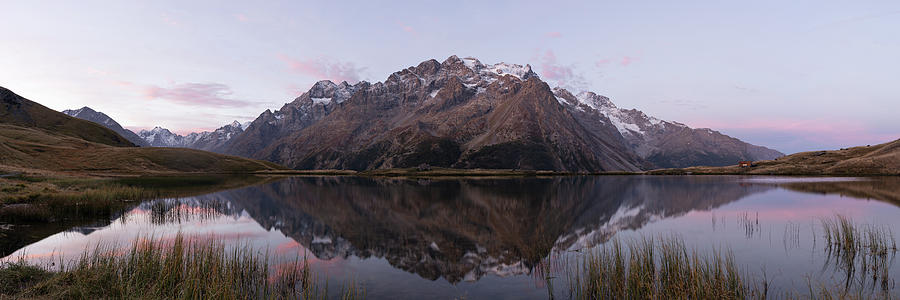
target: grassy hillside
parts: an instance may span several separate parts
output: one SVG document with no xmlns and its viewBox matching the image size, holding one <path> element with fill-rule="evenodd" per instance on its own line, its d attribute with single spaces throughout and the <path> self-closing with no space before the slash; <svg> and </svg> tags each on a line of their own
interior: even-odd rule
<svg viewBox="0 0 900 300">
<path fill-rule="evenodd" d="M 131 174 L 162 173 L 243 173 L 284 168 L 276 164 L 196 150 L 176 148 L 139 148 L 113 131 L 98 124 L 65 115 L 22 97 L 0 86 L 0 173 L 16 171 L 45 171 L 84 174 L 112 173 Z"/>
<path fill-rule="evenodd" d="M 259 171 L 285 169 L 280 166 L 272 163 L 190 149 L 176 148 L 157 148 L 115 147 L 36 128 L 28 128 L 12 125 L 0 124 L 0 170 L 15 171 L 45 170 L 72 173 L 103 174 L 142 174 L 165 173 L 243 173 Z"/>
<path fill-rule="evenodd" d="M 900 139 L 894 141 L 878 145 L 854 147 L 840 150 L 801 152 L 773 160 L 754 162 L 754 166 L 749 168 L 741 168 L 736 165 L 725 167 L 693 167 L 681 169 L 668 169 L 651 171 L 650 173 L 662 174 L 691 172 L 697 174 L 764 174 L 787 175 L 845 175 L 849 176 L 864 175 L 900 175 Z"/>
<path fill-rule="evenodd" d="M 113 146 L 122 146 L 133 147 L 133 144 L 115 132 L 95 123 L 71 117 L 24 98 L 5 88 L 0 87 L 0 124 L 15 125 L 30 128 L 39 128 L 97 143 Z"/>
</svg>

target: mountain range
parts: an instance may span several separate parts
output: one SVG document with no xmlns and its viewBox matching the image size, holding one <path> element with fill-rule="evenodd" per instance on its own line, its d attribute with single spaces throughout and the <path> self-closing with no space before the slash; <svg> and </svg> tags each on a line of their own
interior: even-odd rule
<svg viewBox="0 0 900 300">
<path fill-rule="evenodd" d="M 192 133 L 183 137 L 159 126 L 136 134 L 123 128 L 106 115 L 87 108 L 67 110 L 68 114 L 106 126 L 139 145 L 192 148 L 275 162 L 296 169 L 340 169 L 363 170 L 427 166 L 461 168 L 549 170 L 581 172 L 614 171 L 635 171 L 662 168 L 733 165 L 742 160 L 771 160 L 785 155 L 778 151 L 750 144 L 708 128 L 691 128 L 679 122 L 661 120 L 634 109 L 620 109 L 608 98 L 589 91 L 573 93 L 562 87 L 551 87 L 526 65 L 500 63 L 483 65 L 478 59 L 452 56 L 441 62 L 432 59 L 392 74 L 383 82 L 336 83 L 326 80 L 315 83 L 308 91 L 274 111 L 266 110 L 250 123 L 241 124 L 236 121 L 211 132 Z"/>
<path fill-rule="evenodd" d="M 223 126 L 213 131 L 194 132 L 184 136 L 173 133 L 167 129 L 159 127 L 158 126 L 150 130 L 141 130 L 137 135 L 152 147 L 175 147 L 188 148 L 211 151 L 222 147 L 231 138 L 243 132 L 246 127 L 249 123 L 242 124 L 237 121 L 231 123 Z"/>
<path fill-rule="evenodd" d="M 276 162 L 297 169 L 347 169 L 362 170 L 411 167 L 421 165 L 460 168 L 528 169 L 573 171 L 634 171 L 653 168 L 704 165 L 718 166 L 734 164 L 741 160 L 767 160 L 782 156 L 781 152 L 746 143 L 710 129 L 694 129 L 679 123 L 659 120 L 636 110 L 618 109 L 608 98 L 589 92 L 574 94 L 562 88 L 552 88 L 535 74 L 529 66 L 501 63 L 486 65 L 475 59 L 452 56 L 442 62 L 429 60 L 392 74 L 385 81 L 372 84 L 364 81 L 353 84 L 318 81 L 311 89 L 277 111 L 264 111 L 246 130 L 214 151 Z"/>
<path fill-rule="evenodd" d="M 142 138 L 130 130 L 124 128 L 117 122 L 102 112 L 98 112 L 88 107 L 81 107 L 83 108 L 72 110 L 65 110 L 61 112 L 67 115 L 80 119 L 90 121 L 101 125 L 112 130 L 128 140 L 130 142 L 138 146 L 144 147 L 148 147 L 151 145 Z"/>
<path fill-rule="evenodd" d="M 99 124 L 116 132 L 134 144 L 143 147 L 161 147 L 184 148 L 203 150 L 212 150 L 220 148 L 231 138 L 243 132 L 250 122 L 242 123 L 235 121 L 225 125 L 213 131 L 194 132 L 184 136 L 174 133 L 167 129 L 158 126 L 150 130 L 142 130 L 137 133 L 124 128 L 117 122 L 104 113 L 96 111 L 88 107 L 83 107 L 79 109 L 61 111 L 67 115 Z"/>
</svg>

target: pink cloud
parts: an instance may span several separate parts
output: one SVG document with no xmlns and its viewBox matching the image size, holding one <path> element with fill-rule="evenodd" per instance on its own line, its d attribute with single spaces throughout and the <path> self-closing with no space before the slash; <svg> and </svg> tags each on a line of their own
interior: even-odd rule
<svg viewBox="0 0 900 300">
<path fill-rule="evenodd" d="M 619 59 L 609 58 L 604 58 L 599 60 L 594 63 L 598 67 L 604 67 L 615 61 L 618 61 L 620 66 L 628 66 L 633 63 L 637 60 L 637 58 L 632 56 L 623 56 Z"/>
<path fill-rule="evenodd" d="M 400 27 L 401 30 L 412 35 L 417 35 L 417 30 L 416 32 L 415 28 L 410 25 L 399 21 L 395 21 L 395 24 Z"/>
<path fill-rule="evenodd" d="M 586 82 L 582 75 L 577 73 L 574 69 L 574 66 L 568 66 L 558 63 L 555 54 L 552 50 L 547 50 L 543 55 L 539 57 L 539 64 L 541 72 L 540 76 L 544 79 L 556 82 L 557 86 L 580 88 L 584 86 Z"/>
<path fill-rule="evenodd" d="M 181 104 L 201 106 L 226 107 L 239 107 L 251 104 L 252 102 L 230 98 L 233 94 L 232 90 L 227 85 L 216 83 L 185 83 L 183 84 L 177 84 L 169 88 L 165 88 L 153 85 L 144 87 L 142 93 L 147 99 L 162 99 Z"/>
<path fill-rule="evenodd" d="M 171 17 L 167 14 L 162 14 L 161 16 L 162 20 L 164 23 L 172 26 L 176 26 L 179 25 L 179 22 Z"/>
<path fill-rule="evenodd" d="M 237 14 L 234 16 L 238 21 L 242 22 L 246 22 L 250 20 L 249 19 L 246 15 L 242 14 Z"/>
<path fill-rule="evenodd" d="M 552 31 L 554 32 L 548 32 L 545 36 L 549 38 L 558 38 L 562 37 L 562 35 L 561 33 L 557 31 Z"/>
<path fill-rule="evenodd" d="M 123 80 L 114 80 L 113 83 L 120 86 L 125 87 L 130 87 L 134 85 L 132 82 Z"/>
<path fill-rule="evenodd" d="M 298 60 L 279 53 L 278 58 L 284 62 L 290 70 L 300 74 L 312 77 L 316 79 L 327 79 L 339 82 L 342 81 L 355 82 L 359 81 L 360 74 L 365 68 L 358 68 L 352 63 L 347 62 L 345 63 L 337 62 L 322 58 L 316 59 Z"/>
<path fill-rule="evenodd" d="M 553 51 L 547 50 L 543 56 L 541 60 L 541 66 L 542 72 L 541 76 L 547 79 L 555 80 L 564 79 L 572 76 L 573 72 L 569 67 L 558 65 L 556 57 Z"/>
</svg>

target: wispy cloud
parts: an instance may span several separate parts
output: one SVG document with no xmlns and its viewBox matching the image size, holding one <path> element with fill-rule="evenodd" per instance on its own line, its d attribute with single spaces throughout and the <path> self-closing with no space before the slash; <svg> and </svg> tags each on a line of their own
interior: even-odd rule
<svg viewBox="0 0 900 300">
<path fill-rule="evenodd" d="M 558 62 L 555 53 L 551 50 L 547 50 L 538 58 L 541 78 L 554 82 L 560 87 L 569 88 L 577 90 L 583 90 L 587 84 L 584 76 L 577 72 L 576 71 L 574 65 L 563 65 Z"/>
<path fill-rule="evenodd" d="M 365 68 L 358 67 L 354 64 L 349 62 L 339 62 L 324 58 L 310 59 L 303 60 L 295 59 L 280 53 L 277 57 L 286 64 L 288 68 L 296 73 L 312 77 L 316 79 L 327 79 L 339 82 L 341 81 L 356 82 L 361 78 L 360 74 Z"/>
<path fill-rule="evenodd" d="M 88 67 L 86 70 L 89 75 L 95 75 L 104 77 L 112 75 L 111 74 L 111 73 L 107 71 L 91 67 Z"/>
<path fill-rule="evenodd" d="M 245 14 L 239 13 L 234 15 L 235 19 L 241 22 L 245 22 L 249 21 L 249 19 Z"/>
<path fill-rule="evenodd" d="M 755 88 L 738 85 L 734 85 L 733 88 L 741 92 L 749 94 L 754 94 L 759 92 L 759 90 Z"/>
<path fill-rule="evenodd" d="M 166 88 L 153 85 L 149 85 L 143 88 L 143 95 L 149 99 L 161 99 L 177 103 L 197 106 L 218 107 L 239 107 L 253 104 L 253 102 L 232 98 L 233 92 L 229 86 L 218 83 L 183 83 Z"/>
<path fill-rule="evenodd" d="M 556 31 L 552 31 L 545 34 L 545 37 L 552 38 L 558 38 L 562 37 L 562 34 L 560 32 Z"/>
<path fill-rule="evenodd" d="M 617 61 L 619 65 L 625 67 L 630 65 L 635 62 L 639 58 L 632 56 L 626 56 L 628 55 L 617 58 L 603 58 L 596 61 L 595 64 L 598 67 L 604 67 L 609 65 Z"/>
</svg>

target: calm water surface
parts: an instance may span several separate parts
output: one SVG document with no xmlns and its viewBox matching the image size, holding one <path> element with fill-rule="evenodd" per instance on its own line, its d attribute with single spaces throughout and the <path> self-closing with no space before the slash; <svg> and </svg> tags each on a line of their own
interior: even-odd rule
<svg viewBox="0 0 900 300">
<path fill-rule="evenodd" d="M 222 239 L 228 246 L 250 246 L 271 256 L 273 266 L 305 256 L 335 294 L 342 283 L 354 280 L 363 284 L 369 298 L 439 298 L 500 299 L 547 298 L 549 293 L 542 269 L 547 266 L 556 278 L 551 281 L 557 298 L 568 299 L 565 269 L 587 249 L 595 249 L 614 239 L 625 240 L 649 237 L 681 237 L 689 247 L 708 254 L 715 249 L 731 249 L 739 266 L 759 280 L 765 273 L 771 292 L 806 291 L 809 282 L 842 287 L 847 274 L 834 266 L 825 253 L 820 220 L 837 214 L 900 233 L 900 178 L 815 178 L 710 176 L 605 176 L 577 177 L 488 179 L 379 179 L 347 177 L 295 177 L 261 185 L 184 198 L 149 201 L 96 225 L 71 228 L 14 251 L 3 260 L 23 259 L 42 265 L 74 259 L 99 244 L 126 247 L 137 238 L 172 239 L 179 233 L 189 237 Z M 861 288 L 896 296 L 900 291 L 892 278 L 887 284 Z M 890 255 L 889 274 L 900 271 Z"/>
</svg>

